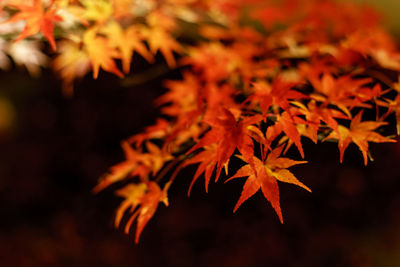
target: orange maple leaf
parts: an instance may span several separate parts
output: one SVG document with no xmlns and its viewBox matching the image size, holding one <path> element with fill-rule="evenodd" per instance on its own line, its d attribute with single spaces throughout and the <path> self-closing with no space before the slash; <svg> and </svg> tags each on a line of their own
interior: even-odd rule
<svg viewBox="0 0 400 267">
<path fill-rule="evenodd" d="M 168 121 L 164 119 L 160 118 L 159 117 L 154 125 L 146 127 L 145 130 L 138 134 L 131 136 L 128 140 L 129 143 L 133 144 L 137 147 L 141 146 L 142 144 L 145 140 L 156 139 L 160 139 L 166 136 L 167 133 L 170 127 L 170 125 Z"/>
<path fill-rule="evenodd" d="M 394 113 L 396 118 L 396 121 L 397 135 L 400 135 L 400 94 L 398 94 L 394 100 L 388 99 L 381 100 L 377 100 L 375 101 L 378 106 L 380 106 L 388 108 L 387 112 L 385 114 L 381 116 L 380 120 L 384 120 L 389 114 Z"/>
<path fill-rule="evenodd" d="M 43 4 L 42 0 L 34 0 L 33 5 L 15 4 L 10 4 L 10 6 L 20 10 L 17 13 L 4 23 L 16 22 L 22 20 L 26 20 L 26 26 L 22 32 L 15 41 L 16 42 L 21 40 L 25 38 L 41 32 L 49 42 L 51 46 L 54 51 L 56 50 L 56 45 L 53 34 L 54 26 L 54 22 L 63 20 L 62 18 L 55 14 L 57 10 L 51 6 L 46 9 Z"/>
<path fill-rule="evenodd" d="M 313 133 L 313 136 L 317 136 L 320 127 L 322 122 L 323 122 L 332 129 L 338 133 L 338 123 L 335 118 L 344 119 L 351 119 L 338 110 L 330 108 L 323 104 L 318 106 L 315 100 L 311 100 L 306 106 L 300 102 L 296 101 L 292 101 L 291 103 L 299 108 L 298 112 L 305 115 L 307 124 L 311 129 Z M 315 138 L 310 138 L 315 140 Z"/>
<path fill-rule="evenodd" d="M 180 53 L 182 52 L 182 47 L 179 42 L 176 41 L 172 35 L 172 31 L 175 27 L 175 21 L 170 17 L 158 11 L 154 11 L 147 16 L 146 19 L 150 27 L 143 27 L 141 32 L 148 43 L 150 48 L 151 53 L 155 55 L 159 50 L 164 57 L 169 67 L 176 67 L 176 61 L 174 57 L 173 52 Z"/>
<path fill-rule="evenodd" d="M 114 60 L 115 58 L 119 58 L 120 56 L 117 50 L 111 46 L 110 41 L 106 38 L 102 36 L 97 36 L 97 28 L 87 29 L 83 37 L 83 41 L 86 47 L 87 52 L 91 62 L 93 71 L 93 78 L 97 79 L 100 67 L 106 71 L 113 73 L 120 77 L 124 77 L 123 76 L 122 72 L 118 69 Z"/>
<path fill-rule="evenodd" d="M 295 144 L 298 149 L 300 153 L 302 158 L 304 158 L 304 153 L 301 141 L 301 136 L 296 126 L 298 123 L 305 124 L 305 121 L 298 117 L 291 114 L 287 111 L 284 111 L 283 113 L 277 116 L 277 121 L 274 125 L 267 128 L 266 139 L 271 143 L 280 133 L 284 132 L 291 141 Z"/>
<path fill-rule="evenodd" d="M 192 158 L 188 160 L 184 163 L 184 166 L 200 163 L 195 173 L 191 183 L 189 187 L 188 194 L 188 196 L 190 196 L 191 190 L 194 184 L 203 172 L 204 172 L 205 182 L 205 191 L 208 192 L 208 188 L 210 180 L 211 177 L 216 165 L 217 165 L 217 147 L 214 143 L 214 145 L 205 147 L 204 150 L 199 153 Z"/>
<path fill-rule="evenodd" d="M 135 212 L 130 217 L 125 227 L 125 233 L 128 234 L 133 222 L 137 217 L 137 223 L 135 237 L 135 243 L 138 243 L 141 234 L 144 228 L 151 218 L 152 218 L 156 211 L 160 202 L 163 202 L 167 207 L 168 205 L 167 190 L 169 189 L 170 183 L 165 184 L 163 191 L 161 190 L 158 184 L 152 181 L 148 181 L 137 185 L 131 184 L 117 191 L 116 194 L 125 198 L 125 199 L 118 208 L 115 220 L 115 226 L 118 227 L 125 212 L 130 208 L 130 213 Z"/>
<path fill-rule="evenodd" d="M 279 201 L 279 190 L 277 180 L 297 185 L 311 192 L 311 190 L 297 179 L 287 168 L 299 164 L 308 163 L 305 161 L 296 161 L 283 157 L 279 157 L 282 152 L 283 146 L 282 146 L 272 150 L 264 162 L 254 156 L 254 160 L 257 172 L 256 174 L 252 168 L 248 163 L 241 168 L 232 176 L 226 182 L 239 177 L 248 177 L 244 185 L 240 198 L 234 208 L 233 213 L 237 210 L 241 204 L 256 193 L 260 189 L 267 200 L 269 201 L 276 212 L 282 224 L 283 223 L 283 219 Z"/>
<path fill-rule="evenodd" d="M 254 89 L 254 94 L 247 98 L 247 101 L 259 102 L 260 107 L 263 115 L 267 114 L 268 110 L 272 105 L 276 105 L 283 109 L 289 109 L 289 99 L 298 99 L 306 98 L 308 97 L 299 92 L 292 89 L 298 83 L 284 81 L 282 78 L 279 77 L 274 80 L 274 82 L 270 85 L 266 83 L 257 82 L 253 83 Z"/>
<path fill-rule="evenodd" d="M 73 88 L 75 78 L 83 78 L 90 70 L 91 65 L 89 56 L 82 48 L 79 42 L 66 40 L 59 42 L 58 55 L 53 61 L 53 67 L 55 71 L 59 72 L 62 79 L 63 85 L 63 93 L 67 96 L 72 96 L 74 91 Z"/>
<path fill-rule="evenodd" d="M 254 134 L 248 130 L 248 127 L 262 120 L 262 116 L 258 115 L 244 118 L 238 122 L 230 110 L 224 108 L 211 111 L 205 116 L 204 121 L 213 128 L 203 136 L 197 144 L 190 149 L 187 153 L 194 151 L 197 149 L 217 143 L 217 167 L 216 180 L 218 180 L 221 171 L 224 164 L 228 162 L 236 147 L 246 160 L 254 167 L 253 161 L 254 149 L 254 144 L 252 139 L 250 136 Z"/>
<path fill-rule="evenodd" d="M 373 131 L 379 127 L 388 124 L 385 122 L 365 121 L 361 122 L 363 111 L 361 111 L 352 119 L 349 129 L 341 125 L 338 126 L 338 130 L 339 134 L 334 131 L 329 134 L 324 140 L 329 139 L 338 139 L 338 145 L 340 153 L 340 161 L 342 164 L 344 152 L 352 141 L 359 147 L 364 159 L 364 164 L 367 165 L 368 159 L 367 153 L 369 149 L 369 145 L 368 142 L 382 143 L 385 142 L 396 142 L 396 140 L 386 138 Z"/>
<path fill-rule="evenodd" d="M 141 166 L 141 162 L 146 160 L 146 156 L 132 148 L 129 143 L 125 141 L 121 143 L 121 147 L 123 148 L 126 160 L 110 168 L 110 173 L 100 180 L 96 187 L 92 190 L 95 194 L 101 191 L 112 184 L 122 180 L 129 175 L 133 175 L 137 174 L 142 177 L 145 177 L 144 173 L 143 166 Z"/>
<path fill-rule="evenodd" d="M 371 90 L 366 86 L 373 81 L 370 77 L 357 79 L 352 75 L 345 75 L 335 78 L 329 74 L 323 74 L 321 78 L 314 79 L 310 79 L 310 81 L 314 87 L 315 93 L 311 94 L 311 98 L 325 103 L 326 105 L 331 104 L 335 105 L 350 117 L 349 108 L 356 107 L 362 107 L 369 108 L 370 106 L 364 103 L 359 99 L 361 95 L 365 94 L 365 92 L 370 92 L 371 96 L 368 97 L 371 98 L 375 90 Z"/>
<path fill-rule="evenodd" d="M 122 66 L 124 73 L 129 73 L 130 69 L 131 61 L 133 53 L 137 52 L 147 60 L 148 62 L 153 63 L 154 61 L 153 55 L 148 51 L 145 45 L 142 41 L 142 37 L 139 32 L 139 30 L 134 24 L 126 29 L 122 29 L 121 25 L 114 21 L 108 24 L 102 31 L 106 34 L 109 39 L 111 45 L 118 48 L 121 53 Z"/>
<path fill-rule="evenodd" d="M 188 72 L 183 72 L 183 79 L 179 81 L 173 80 L 169 80 L 164 83 L 164 87 L 168 88 L 168 92 L 167 92 L 158 98 L 155 103 L 157 105 L 163 105 L 161 111 L 165 114 L 169 116 L 178 116 L 184 113 L 199 109 L 202 100 L 199 95 L 202 88 L 200 87 L 199 80 L 196 76 Z"/>
</svg>

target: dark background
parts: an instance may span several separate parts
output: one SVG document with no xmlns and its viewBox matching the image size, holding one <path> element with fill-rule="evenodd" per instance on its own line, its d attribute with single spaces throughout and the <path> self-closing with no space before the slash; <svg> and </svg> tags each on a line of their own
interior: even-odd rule
<svg viewBox="0 0 400 267">
<path fill-rule="evenodd" d="M 344 163 L 340 165 L 337 145 L 333 143 L 315 145 L 305 140 L 306 159 L 311 163 L 291 168 L 297 177 L 314 191 L 312 195 L 299 187 L 280 183 L 281 203 L 285 223 L 281 225 L 274 211 L 260 193 L 249 200 L 233 215 L 232 210 L 240 194 L 244 180 L 238 179 L 226 184 L 221 181 L 211 184 L 209 194 L 204 193 L 203 179 L 195 184 L 190 199 L 185 196 L 194 171 L 189 168 L 179 175 L 169 194 L 170 207 L 161 206 L 145 229 L 138 245 L 134 244 L 133 237 L 124 235 L 122 231 L 113 228 L 114 211 L 120 202 L 111 189 L 96 195 L 91 194 L 91 189 L 96 185 L 98 177 L 105 173 L 109 167 L 124 159 L 119 142 L 154 122 L 158 112 L 152 105 L 152 101 L 163 92 L 161 80 L 172 75 L 167 72 L 153 80 L 131 86 L 133 79 L 120 80 L 103 72 L 95 82 L 88 76 L 77 85 L 74 98 L 69 99 L 62 96 L 59 83 L 51 72 L 46 72 L 39 78 L 31 78 L 25 71 L 0 72 L 0 100 L 7 104 L 0 113 L 12 122 L 2 128 L 0 135 L 0 266 L 400 266 L 400 161 L 400 144 L 371 144 L 371 151 L 376 160 L 364 168 L 361 154 L 353 144 L 345 154 Z M 295 149 L 289 156 L 300 159 Z"/>
</svg>

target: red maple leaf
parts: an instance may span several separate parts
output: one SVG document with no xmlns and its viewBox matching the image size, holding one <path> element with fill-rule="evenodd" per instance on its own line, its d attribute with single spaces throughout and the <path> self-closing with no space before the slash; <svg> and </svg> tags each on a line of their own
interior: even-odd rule
<svg viewBox="0 0 400 267">
<path fill-rule="evenodd" d="M 283 157 L 279 157 L 282 152 L 283 146 L 282 146 L 272 150 L 264 162 L 254 156 L 254 161 L 257 172 L 256 174 L 252 167 L 248 164 L 245 165 L 236 172 L 236 174 L 229 178 L 226 182 L 239 177 L 248 177 L 244 185 L 240 198 L 234 208 L 234 212 L 238 209 L 241 204 L 256 193 L 260 189 L 267 200 L 269 201 L 276 212 L 282 224 L 283 223 L 283 219 L 279 201 L 279 190 L 277 180 L 297 185 L 311 192 L 311 190 L 297 179 L 287 168 L 299 164 L 307 163 L 304 161 L 296 161 Z"/>
<path fill-rule="evenodd" d="M 247 127 L 262 120 L 262 116 L 258 115 L 243 118 L 239 122 L 228 109 L 222 108 L 210 111 L 205 117 L 203 121 L 212 127 L 210 131 L 205 134 L 196 145 L 191 148 L 187 153 L 194 151 L 197 149 L 217 143 L 217 167 L 216 180 L 218 180 L 223 165 L 227 162 L 235 151 L 236 147 L 246 160 L 254 167 L 253 159 L 254 151 L 254 146 L 251 134 Z"/>
<path fill-rule="evenodd" d="M 214 145 L 207 147 L 204 148 L 204 150 L 197 154 L 192 158 L 186 161 L 184 165 L 185 166 L 200 163 L 195 173 L 191 183 L 189 187 L 188 194 L 188 196 L 190 196 L 191 190 L 194 184 L 203 172 L 204 172 L 205 180 L 205 191 L 208 192 L 208 187 L 210 180 L 211 177 L 216 165 L 217 165 L 217 154 L 216 150 L 217 148 L 215 144 Z"/>
<path fill-rule="evenodd" d="M 280 133 L 284 132 L 287 136 L 296 146 L 301 154 L 302 158 L 304 158 L 304 153 L 301 141 L 301 136 L 296 126 L 297 123 L 305 124 L 306 122 L 300 118 L 291 114 L 287 111 L 284 111 L 283 113 L 277 116 L 277 122 L 272 126 L 268 127 L 266 134 L 266 139 L 271 143 Z"/>
<path fill-rule="evenodd" d="M 26 20 L 26 26 L 22 32 L 15 41 L 19 41 L 25 38 L 33 35 L 39 32 L 41 32 L 49 42 L 53 50 L 56 50 L 56 45 L 53 34 L 54 26 L 54 22 L 63 20 L 59 16 L 55 14 L 56 10 L 50 4 L 50 7 L 46 9 L 43 4 L 41 0 L 34 0 L 33 4 L 32 6 L 28 5 L 18 4 L 11 5 L 9 6 L 20 10 L 12 17 L 5 23 L 16 22 L 22 20 Z"/>
<path fill-rule="evenodd" d="M 362 153 L 364 160 L 364 164 L 367 165 L 368 159 L 367 153 L 369 149 L 369 145 L 368 142 L 382 143 L 385 142 L 395 142 L 397 140 L 389 139 L 373 131 L 379 127 L 387 124 L 387 122 L 361 121 L 363 111 L 360 111 L 352 120 L 349 129 L 343 126 L 339 125 L 338 129 L 340 134 L 334 131 L 329 134 L 325 139 L 338 139 L 338 145 L 340 153 L 340 162 L 342 162 L 344 153 L 347 148 L 351 142 L 354 142 L 359 148 Z"/>
<path fill-rule="evenodd" d="M 163 202 L 167 207 L 168 205 L 167 191 L 170 185 L 170 182 L 165 185 L 163 190 L 161 190 L 158 184 L 152 181 L 149 181 L 138 185 L 130 184 L 116 192 L 119 196 L 125 197 L 125 199 L 118 208 L 114 226 L 118 227 L 125 212 L 130 208 L 130 212 L 135 212 L 130 217 L 125 227 L 125 233 L 129 233 L 133 221 L 137 218 L 137 223 L 135 237 L 135 243 L 138 243 L 141 234 L 145 226 L 154 215 L 160 202 Z"/>
<path fill-rule="evenodd" d="M 297 99 L 308 98 L 303 94 L 295 90 L 291 89 L 299 83 L 297 83 L 284 81 L 283 79 L 278 77 L 274 81 L 271 85 L 264 83 L 253 83 L 254 89 L 255 90 L 254 94 L 248 97 L 247 101 L 255 102 L 258 101 L 263 115 L 266 115 L 269 109 L 272 105 L 276 105 L 283 109 L 289 109 L 289 99 Z"/>
</svg>

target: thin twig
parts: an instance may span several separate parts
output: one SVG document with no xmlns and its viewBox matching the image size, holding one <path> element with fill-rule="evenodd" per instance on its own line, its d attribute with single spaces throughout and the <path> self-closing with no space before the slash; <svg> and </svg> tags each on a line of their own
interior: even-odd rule
<svg viewBox="0 0 400 267">
<path fill-rule="evenodd" d="M 177 164 L 183 159 L 183 156 L 180 156 L 176 158 L 171 162 L 158 174 L 154 180 L 156 183 L 160 182 L 163 177 Z"/>
</svg>

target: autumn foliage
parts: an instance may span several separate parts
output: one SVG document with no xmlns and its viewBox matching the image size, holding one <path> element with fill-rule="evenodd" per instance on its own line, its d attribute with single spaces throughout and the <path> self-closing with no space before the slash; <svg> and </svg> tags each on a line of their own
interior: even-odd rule
<svg viewBox="0 0 400 267">
<path fill-rule="evenodd" d="M 241 177 L 244 181 L 243 189 L 234 208 L 234 212 L 249 198 L 260 191 L 271 205 L 282 223 L 283 217 L 280 205 L 278 181 L 293 184 L 311 192 L 288 168 L 308 161 L 291 159 L 284 155 L 291 148 L 297 149 L 300 159 L 307 158 L 302 143 L 305 137 L 315 143 L 329 141 L 337 142 L 341 163 L 350 144 L 355 144 L 361 152 L 365 166 L 370 158 L 369 143 L 396 142 L 381 131 L 392 117 L 397 119 L 397 134 L 400 134 L 400 82 L 398 78 L 400 67 L 400 53 L 391 37 L 380 25 L 379 15 L 368 7 L 342 2 L 318 0 L 166 0 L 162 1 L 152 0 L 7 0 L 2 2 L 0 33 L 7 44 L 0 52 L 12 56 L 11 47 L 21 42 L 47 41 L 50 45 L 52 68 L 61 78 L 65 95 L 72 95 L 74 84 L 91 71 L 95 80 L 103 70 L 121 77 L 136 71 L 132 56 L 137 53 L 151 64 L 160 53 L 170 68 L 181 68 L 182 79 L 165 81 L 166 92 L 154 102 L 163 115 L 154 124 L 121 143 L 127 159 L 111 168 L 94 189 L 96 193 L 113 184 L 125 185 L 115 193 L 124 199 L 116 213 L 115 226 L 119 227 L 122 221 L 126 221 L 124 232 L 128 233 L 136 219 L 136 243 L 148 221 L 152 218 L 161 202 L 168 206 L 167 192 L 182 169 L 194 164 L 197 168 L 188 189 L 189 195 L 196 181 L 203 178 L 206 192 L 212 179 L 218 181 L 221 176 L 227 182 Z M 235 170 L 228 165 L 233 157 L 243 161 L 242 167 Z M 395 128 L 386 127 L 389 132 Z"/>
</svg>

